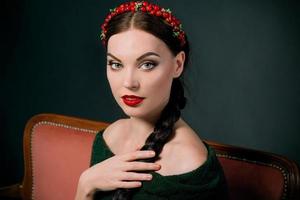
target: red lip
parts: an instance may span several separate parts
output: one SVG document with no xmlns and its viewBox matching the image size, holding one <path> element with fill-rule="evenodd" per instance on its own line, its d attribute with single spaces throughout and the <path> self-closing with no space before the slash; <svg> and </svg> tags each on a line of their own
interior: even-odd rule
<svg viewBox="0 0 300 200">
<path fill-rule="evenodd" d="M 125 104 L 129 106 L 135 106 L 141 103 L 144 99 L 145 98 L 133 95 L 125 95 L 121 97 L 123 98 L 122 99 Z"/>
</svg>

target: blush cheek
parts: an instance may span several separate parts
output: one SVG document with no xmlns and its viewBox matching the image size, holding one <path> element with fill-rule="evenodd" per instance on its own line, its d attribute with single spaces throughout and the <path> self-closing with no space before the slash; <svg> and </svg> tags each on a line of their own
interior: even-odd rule
<svg viewBox="0 0 300 200">
<path fill-rule="evenodd" d="M 152 97 L 151 100 L 153 103 L 153 105 L 155 105 L 159 107 L 166 105 L 166 104 L 168 101 L 170 94 L 171 86 L 173 78 L 169 76 L 165 73 L 164 73 L 151 78 L 145 89 L 147 88 L 149 92 L 146 92 Z"/>
</svg>

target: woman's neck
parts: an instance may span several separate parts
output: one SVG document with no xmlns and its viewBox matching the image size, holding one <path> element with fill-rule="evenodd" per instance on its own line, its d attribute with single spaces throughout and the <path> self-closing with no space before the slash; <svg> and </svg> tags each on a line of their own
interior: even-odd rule
<svg viewBox="0 0 300 200">
<path fill-rule="evenodd" d="M 131 117 L 131 118 L 128 119 L 128 131 L 129 129 L 128 137 L 129 141 L 130 141 L 136 146 L 142 147 L 144 144 L 149 135 L 153 132 L 155 125 L 152 121 L 146 120 L 144 119 Z"/>
</svg>

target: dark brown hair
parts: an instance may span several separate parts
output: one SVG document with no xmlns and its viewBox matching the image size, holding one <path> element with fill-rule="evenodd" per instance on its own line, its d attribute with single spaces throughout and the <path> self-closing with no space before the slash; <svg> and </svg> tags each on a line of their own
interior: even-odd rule
<svg viewBox="0 0 300 200">
<path fill-rule="evenodd" d="M 170 50 L 175 57 L 179 52 L 184 51 L 185 53 L 184 71 L 186 69 L 189 58 L 189 45 L 186 35 L 186 43 L 182 46 L 178 38 L 174 37 L 172 27 L 158 17 L 141 11 L 137 11 L 135 12 L 127 12 L 114 16 L 109 22 L 107 26 L 106 40 L 105 42 L 106 46 L 110 37 L 115 34 L 126 31 L 131 28 L 139 29 L 149 33 L 155 36 L 164 42 Z M 185 108 L 186 101 L 183 85 L 181 77 L 177 78 L 173 79 L 169 101 L 168 103 L 162 111 L 160 117 L 155 124 L 154 131 L 150 134 L 141 150 L 153 150 L 157 153 L 153 159 L 142 160 L 148 162 L 154 162 L 158 157 L 161 152 L 164 145 L 173 135 L 173 130 L 175 122 L 181 117 L 181 109 Z M 137 189 L 117 189 L 113 196 L 113 200 L 127 200 L 132 198 L 132 196 Z"/>
</svg>

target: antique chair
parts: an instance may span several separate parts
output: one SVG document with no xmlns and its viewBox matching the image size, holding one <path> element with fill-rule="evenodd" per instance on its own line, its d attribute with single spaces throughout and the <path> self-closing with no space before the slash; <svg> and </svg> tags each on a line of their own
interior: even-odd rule
<svg viewBox="0 0 300 200">
<path fill-rule="evenodd" d="M 85 169 L 89 167 L 92 144 L 96 133 L 108 126 L 108 123 L 100 122 L 53 114 L 40 114 L 30 119 L 25 127 L 24 142 L 25 172 L 23 182 L 12 186 L 5 187 L 0 189 L 0 198 L 9 197 L 13 199 L 60 200 L 69 200 L 74 199 L 76 189 L 79 176 Z M 296 163 L 281 156 L 270 153 L 216 143 L 217 142 L 205 141 L 209 144 L 216 150 L 219 159 L 224 169 L 229 188 L 230 196 L 232 200 L 259 200 L 300 199 L 299 192 L 300 183 L 299 172 L 299 168 Z"/>
</svg>

